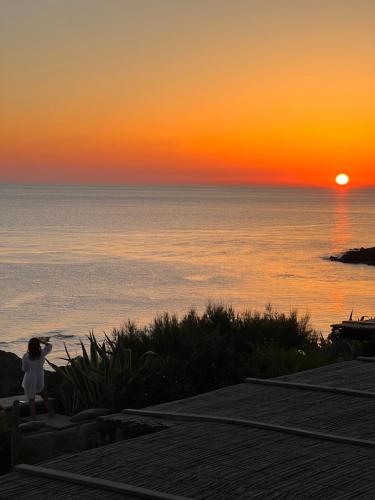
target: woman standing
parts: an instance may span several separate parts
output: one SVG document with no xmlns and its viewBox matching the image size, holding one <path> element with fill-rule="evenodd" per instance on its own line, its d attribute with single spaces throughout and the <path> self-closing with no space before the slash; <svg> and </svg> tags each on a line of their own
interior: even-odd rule
<svg viewBox="0 0 375 500">
<path fill-rule="evenodd" d="M 52 350 L 52 345 L 48 342 L 50 338 L 37 338 L 35 337 L 30 339 L 28 346 L 28 350 L 23 357 L 22 362 L 22 368 L 25 373 L 22 384 L 27 398 L 29 400 L 31 416 L 35 421 L 36 417 L 35 395 L 39 393 L 42 397 L 47 411 L 52 417 L 53 413 L 53 410 L 48 400 L 48 394 L 45 386 L 43 364 L 44 366 L 45 358 Z M 42 350 L 41 344 L 45 345 Z"/>
</svg>

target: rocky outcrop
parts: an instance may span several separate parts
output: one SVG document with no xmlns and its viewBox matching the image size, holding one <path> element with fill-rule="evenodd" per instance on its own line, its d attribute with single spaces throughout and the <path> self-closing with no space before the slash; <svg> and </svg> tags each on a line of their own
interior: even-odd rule
<svg viewBox="0 0 375 500">
<path fill-rule="evenodd" d="M 22 366 L 22 361 L 16 354 L 0 350 L 0 398 L 3 398 L 24 393 L 23 389 L 21 385 L 23 377 Z M 60 377 L 55 372 L 45 371 L 45 379 L 49 395 L 53 395 L 57 393 L 60 383 Z"/>
<path fill-rule="evenodd" d="M 360 264 L 375 265 L 375 247 L 367 248 L 362 248 L 356 249 L 352 249 L 346 252 L 342 255 L 337 257 L 338 256 L 331 256 L 329 260 L 345 263 Z"/>
<path fill-rule="evenodd" d="M 0 350 L 0 397 L 6 397 L 19 394 L 23 392 L 21 385 L 22 379 L 21 359 L 13 353 Z"/>
</svg>

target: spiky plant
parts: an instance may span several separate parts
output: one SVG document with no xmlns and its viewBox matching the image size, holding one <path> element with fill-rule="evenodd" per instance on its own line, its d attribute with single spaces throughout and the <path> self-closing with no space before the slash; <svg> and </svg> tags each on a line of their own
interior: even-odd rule
<svg viewBox="0 0 375 500">
<path fill-rule="evenodd" d="M 108 406 L 115 407 L 119 406 L 124 398 L 127 386 L 137 370 L 146 367 L 151 357 L 156 355 L 150 351 L 143 354 L 135 363 L 130 349 L 125 346 L 124 337 L 119 334 L 112 339 L 105 335 L 105 340 L 99 343 L 92 330 L 88 335 L 89 349 L 80 341 L 82 354 L 73 358 L 65 346 L 67 366 L 61 367 L 49 362 L 50 366 L 61 375 L 68 387 L 70 398 L 64 391 L 61 395 L 62 402 L 67 413 L 73 414 L 82 409 L 93 408 L 100 406 Z"/>
</svg>

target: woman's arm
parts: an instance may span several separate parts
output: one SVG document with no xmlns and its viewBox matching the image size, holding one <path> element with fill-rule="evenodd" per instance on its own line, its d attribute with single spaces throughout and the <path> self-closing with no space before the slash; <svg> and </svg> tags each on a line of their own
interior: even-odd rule
<svg viewBox="0 0 375 500">
<path fill-rule="evenodd" d="M 51 344 L 48 342 L 40 342 L 46 345 L 44 347 L 42 350 L 42 354 L 45 356 L 51 352 L 52 350 L 52 344 Z"/>
</svg>

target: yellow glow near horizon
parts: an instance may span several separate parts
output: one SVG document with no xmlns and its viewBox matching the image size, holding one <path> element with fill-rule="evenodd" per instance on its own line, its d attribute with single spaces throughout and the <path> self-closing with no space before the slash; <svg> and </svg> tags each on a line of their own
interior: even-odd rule
<svg viewBox="0 0 375 500">
<path fill-rule="evenodd" d="M 339 186 L 344 186 L 348 184 L 350 180 L 348 176 L 349 175 L 343 174 L 345 173 L 341 173 L 336 176 L 336 184 L 341 185 Z"/>
</svg>

